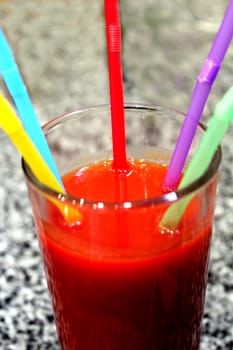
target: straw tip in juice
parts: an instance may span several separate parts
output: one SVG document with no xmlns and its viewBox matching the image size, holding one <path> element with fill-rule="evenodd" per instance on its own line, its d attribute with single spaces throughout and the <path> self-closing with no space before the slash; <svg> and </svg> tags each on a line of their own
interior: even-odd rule
<svg viewBox="0 0 233 350">
<path fill-rule="evenodd" d="M 76 226 L 80 226 L 83 222 L 83 216 L 79 210 L 70 204 L 65 203 L 58 200 L 54 200 L 55 199 L 52 200 L 62 216 L 63 220 L 64 220 L 66 225 L 71 226 L 75 225 Z"/>
<path fill-rule="evenodd" d="M 69 205 L 65 205 L 63 209 L 63 214 L 64 218 L 68 223 L 73 224 L 81 224 L 83 220 L 83 216 L 78 210 L 74 208 Z"/>
</svg>

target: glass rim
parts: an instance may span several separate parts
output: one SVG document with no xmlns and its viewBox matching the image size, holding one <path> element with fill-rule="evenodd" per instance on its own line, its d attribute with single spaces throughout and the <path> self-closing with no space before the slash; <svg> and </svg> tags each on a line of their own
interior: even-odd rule
<svg viewBox="0 0 233 350">
<path fill-rule="evenodd" d="M 208 183 L 218 171 L 221 160 L 222 154 L 221 146 L 219 146 L 216 151 L 206 171 L 200 177 L 183 188 L 179 189 L 150 198 L 127 201 L 121 201 L 117 202 L 109 201 L 99 201 L 73 196 L 69 194 L 59 192 L 46 185 L 36 178 L 23 158 L 22 159 L 22 168 L 25 176 L 32 186 L 46 195 L 47 198 L 52 197 L 63 202 L 68 202 L 73 206 L 82 203 L 82 206 L 92 206 L 101 203 L 101 207 L 111 207 L 130 208 L 134 207 L 154 205 L 170 203 L 174 202 L 196 192 L 199 189 L 208 184 Z M 62 121 L 76 115 L 78 115 L 91 110 L 106 108 L 110 108 L 109 104 L 102 104 L 82 108 L 68 112 L 63 113 L 51 119 L 42 126 L 45 135 L 54 127 L 62 123 Z M 168 111 L 176 113 L 180 116 L 186 117 L 183 113 L 171 108 L 158 105 L 138 103 L 125 103 L 124 106 L 125 110 L 137 110 L 162 111 Z M 203 123 L 198 123 L 198 127 L 204 132 L 206 128 Z"/>
</svg>

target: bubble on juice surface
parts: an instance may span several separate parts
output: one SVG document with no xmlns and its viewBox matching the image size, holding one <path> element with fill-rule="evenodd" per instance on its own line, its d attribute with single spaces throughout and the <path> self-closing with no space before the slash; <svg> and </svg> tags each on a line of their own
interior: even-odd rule
<svg viewBox="0 0 233 350">
<path fill-rule="evenodd" d="M 159 230 L 162 235 L 176 235 L 180 234 L 180 230 L 176 228 L 162 227 L 160 227 Z"/>
</svg>

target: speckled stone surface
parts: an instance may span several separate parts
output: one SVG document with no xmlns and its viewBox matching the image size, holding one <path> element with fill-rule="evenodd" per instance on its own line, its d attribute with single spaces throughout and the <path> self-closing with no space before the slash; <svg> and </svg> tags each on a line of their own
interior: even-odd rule
<svg viewBox="0 0 233 350">
<path fill-rule="evenodd" d="M 102 2 L 90 2 L 82 0 L 57 0 L 25 1 L 9 0 L 0 2 L 0 25 L 5 29 L 30 90 L 33 101 L 41 123 L 58 114 L 85 105 L 104 103 L 108 101 L 108 94 L 103 11 Z M 20 158 L 6 138 L 0 134 L 0 310 L 0 350 L 55 350 L 59 348 L 48 294 L 26 189 L 21 169 Z M 185 111 L 192 92 L 194 81 L 208 52 L 214 36 L 214 23 L 220 19 L 223 12 L 222 2 L 213 23 L 196 23 L 187 2 L 179 0 L 172 2 L 172 8 L 168 6 L 159 12 L 162 2 L 147 0 L 137 2 L 130 0 L 122 2 L 122 17 L 124 28 L 124 65 L 126 81 L 125 86 L 126 100 L 162 104 Z M 231 127 L 223 142 L 223 155 L 217 199 L 214 235 L 201 345 L 201 350 L 233 350 L 233 174 L 232 170 L 233 154 L 232 136 L 233 127 Z M 232 60 L 233 52 L 232 47 L 228 53 L 223 66 L 207 104 L 204 119 L 208 119 L 218 99 L 232 83 Z M 1 89 L 5 91 L 1 81 Z"/>
</svg>

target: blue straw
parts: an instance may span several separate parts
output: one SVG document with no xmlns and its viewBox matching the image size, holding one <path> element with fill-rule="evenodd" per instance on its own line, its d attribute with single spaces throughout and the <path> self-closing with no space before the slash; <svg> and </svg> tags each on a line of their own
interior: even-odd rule
<svg viewBox="0 0 233 350">
<path fill-rule="evenodd" d="M 0 27 L 0 73 L 12 97 L 24 127 L 28 135 L 54 175 L 63 188 L 63 185 L 58 171 L 51 153 L 37 117 L 25 85 L 22 78 L 9 45 L 2 29 Z"/>
</svg>

